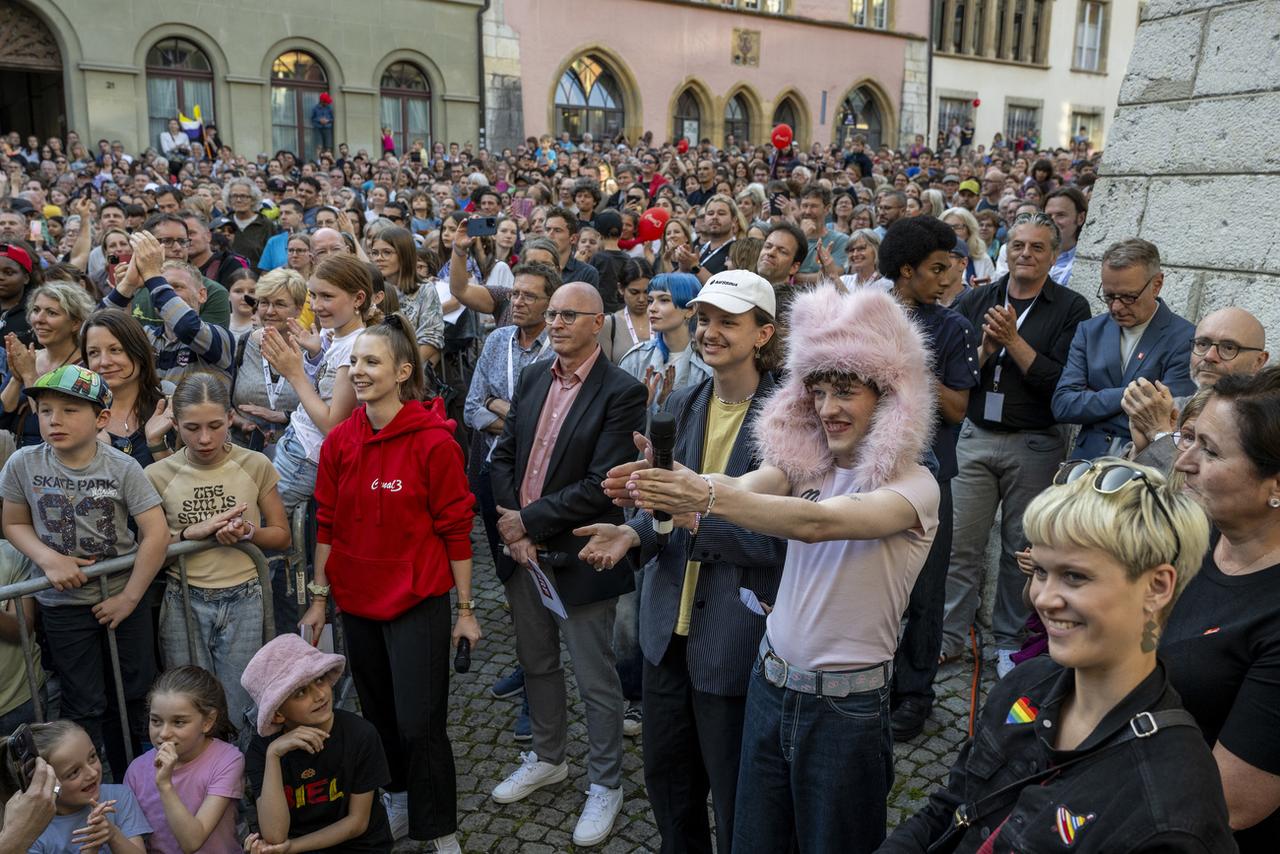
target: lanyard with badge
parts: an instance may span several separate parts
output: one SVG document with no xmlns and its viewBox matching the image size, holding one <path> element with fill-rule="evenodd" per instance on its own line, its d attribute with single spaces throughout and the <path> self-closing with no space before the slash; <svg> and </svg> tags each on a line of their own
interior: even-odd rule
<svg viewBox="0 0 1280 854">
<path fill-rule="evenodd" d="M 1003 362 L 1008 349 L 1002 347 L 996 358 L 996 363 L 993 375 L 992 390 L 985 393 L 984 402 L 984 419 L 991 422 L 1001 422 L 1002 418 L 1005 395 L 998 391 L 1002 376 Z M 1039 293 L 1018 316 L 1016 322 L 1016 329 L 1020 331 L 1028 315 L 1038 300 Z M 1010 300 L 1006 284 L 1004 307 L 1009 308 Z"/>
<path fill-rule="evenodd" d="M 509 340 L 507 366 L 507 385 L 508 393 L 506 399 L 509 404 L 514 399 L 514 361 L 515 341 L 519 334 L 519 329 L 514 327 L 512 335 Z M 535 359 L 540 352 L 545 342 L 540 336 L 530 348 Z M 494 436 L 490 440 L 490 446 L 486 461 L 491 460 L 493 450 L 496 446 L 498 437 Z"/>
<path fill-rule="evenodd" d="M 269 408 L 273 410 L 277 409 L 277 400 L 284 387 L 286 380 L 283 375 L 279 375 L 273 383 L 272 378 L 274 374 L 271 368 L 266 357 L 262 356 L 262 362 L 264 377 L 264 384 L 269 404 Z"/>
</svg>

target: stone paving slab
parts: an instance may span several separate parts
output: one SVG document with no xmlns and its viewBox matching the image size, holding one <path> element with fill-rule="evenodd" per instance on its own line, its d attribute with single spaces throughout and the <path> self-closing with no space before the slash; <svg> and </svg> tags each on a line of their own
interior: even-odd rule
<svg viewBox="0 0 1280 854">
<path fill-rule="evenodd" d="M 490 790 L 520 764 L 519 753 L 529 747 L 514 741 L 510 732 L 519 709 L 519 698 L 497 700 L 488 695 L 489 686 L 515 667 L 514 635 L 482 532 L 472 538 L 476 551 L 473 590 L 484 638 L 474 653 L 471 673 L 452 676 L 449 731 L 457 766 L 458 786 L 459 836 L 466 853 L 556 854 L 575 851 L 571 837 L 587 790 L 585 717 L 568 657 L 563 657 L 571 707 L 569 714 L 569 780 L 534 793 L 522 802 L 501 806 L 490 799 Z M 945 665 L 939 675 L 934 713 L 922 734 L 909 743 L 895 746 L 896 779 L 889 800 L 888 820 L 891 828 L 918 810 L 945 776 L 967 734 L 972 666 L 968 660 Z M 658 850 L 659 836 L 645 795 L 640 738 L 624 738 L 623 784 L 626 798 L 612 835 L 606 842 L 587 850 L 612 854 Z M 993 662 L 984 669 L 984 684 L 988 686 L 995 672 Z M 395 847 L 397 852 L 420 850 L 406 841 Z"/>
</svg>

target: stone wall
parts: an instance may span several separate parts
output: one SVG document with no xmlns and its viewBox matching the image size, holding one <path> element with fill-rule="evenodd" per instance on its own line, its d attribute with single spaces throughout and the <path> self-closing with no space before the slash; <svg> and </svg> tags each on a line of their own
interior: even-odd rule
<svg viewBox="0 0 1280 854">
<path fill-rule="evenodd" d="M 524 127 L 522 73 L 519 34 L 506 23 L 505 6 L 506 0 L 494 0 L 483 17 L 482 38 L 486 82 L 485 95 L 485 117 L 488 148 L 495 151 L 514 147 L 524 140 Z"/>
<path fill-rule="evenodd" d="M 925 134 L 927 130 L 929 105 L 928 96 L 928 75 L 929 53 L 928 43 L 923 42 L 909 42 L 905 45 L 904 56 L 904 68 L 899 129 L 899 147 L 908 147 L 913 140 L 915 134 Z"/>
<path fill-rule="evenodd" d="M 1160 247 L 1166 272 L 1165 299 L 1175 311 L 1193 320 L 1224 306 L 1238 305 L 1258 316 L 1274 338 L 1280 328 L 1280 0 L 1246 0 L 1229 4 L 1204 0 L 1151 0 L 1145 8 L 1119 99 L 1072 278 L 1072 287 L 1092 297 L 1099 285 L 1101 254 L 1113 241 L 1136 235 Z"/>
</svg>

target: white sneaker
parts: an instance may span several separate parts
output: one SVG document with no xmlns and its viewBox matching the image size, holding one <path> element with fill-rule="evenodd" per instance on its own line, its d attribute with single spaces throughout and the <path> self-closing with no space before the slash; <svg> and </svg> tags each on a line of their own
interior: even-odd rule
<svg viewBox="0 0 1280 854">
<path fill-rule="evenodd" d="M 394 840 L 399 840 L 407 836 L 409 827 L 408 806 L 407 792 L 392 793 L 384 791 L 381 798 L 389 820 L 392 835 Z"/>
<path fill-rule="evenodd" d="M 451 834 L 432 840 L 428 848 L 429 851 L 437 852 L 437 854 L 463 854 L 463 851 L 457 838 L 456 834 Z"/>
<path fill-rule="evenodd" d="M 536 790 L 550 784 L 558 783 L 567 779 L 568 770 L 567 761 L 554 765 L 539 760 L 535 752 L 521 753 L 522 765 L 492 790 L 492 797 L 496 802 L 504 804 L 520 801 Z"/>
<path fill-rule="evenodd" d="M 623 802 L 623 792 L 621 788 L 609 789 L 597 784 L 591 784 L 583 811 L 576 825 L 573 837 L 574 846 L 592 846 L 604 841 L 610 834 Z"/>
<path fill-rule="evenodd" d="M 998 678 L 1003 679 L 1016 665 L 1012 658 L 1013 651 L 1009 650 L 997 650 L 998 657 L 996 669 Z"/>
</svg>

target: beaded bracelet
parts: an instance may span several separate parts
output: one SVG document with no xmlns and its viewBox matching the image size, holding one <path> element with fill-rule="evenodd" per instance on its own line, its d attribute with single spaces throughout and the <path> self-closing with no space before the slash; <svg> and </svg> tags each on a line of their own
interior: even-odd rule
<svg viewBox="0 0 1280 854">
<path fill-rule="evenodd" d="M 702 515 L 710 517 L 716 500 L 716 495 L 713 481 L 709 475 L 701 475 L 702 479 L 707 483 L 709 490 L 707 506 Z"/>
</svg>

